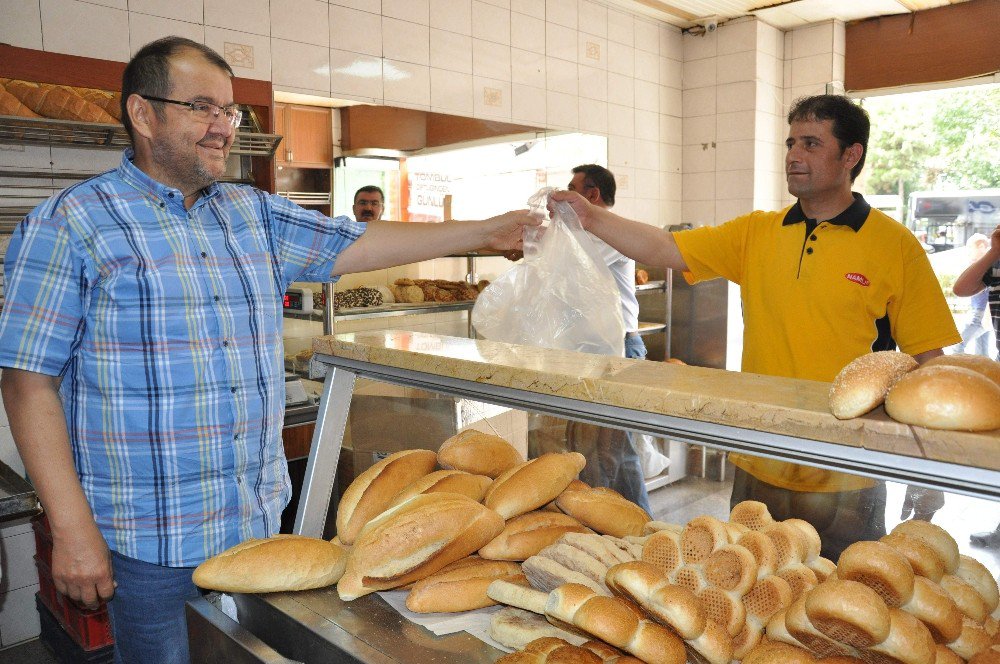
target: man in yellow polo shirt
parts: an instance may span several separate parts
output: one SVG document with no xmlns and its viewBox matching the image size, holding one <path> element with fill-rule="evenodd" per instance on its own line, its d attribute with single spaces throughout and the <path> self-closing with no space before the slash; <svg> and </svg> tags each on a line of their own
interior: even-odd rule
<svg viewBox="0 0 1000 664">
<path fill-rule="evenodd" d="M 572 192 L 553 193 L 553 199 L 569 201 L 588 230 L 638 262 L 682 270 L 690 283 L 722 277 L 740 285 L 744 324 L 742 371 L 830 382 L 849 361 L 873 351 L 899 348 L 923 363 L 960 338 L 942 292 L 920 243 L 904 226 L 874 208 L 850 189 L 865 160 L 870 127 L 867 112 L 843 96 L 821 95 L 797 100 L 790 111 L 785 165 L 788 191 L 798 199 L 794 205 L 779 211 L 753 212 L 718 226 L 671 233 L 600 210 Z M 766 503 L 776 519 L 805 518 L 820 530 L 824 556 L 836 561 L 842 548 L 859 539 L 874 539 L 884 534 L 885 485 L 866 478 L 733 453 L 736 474 L 732 502 L 752 498 Z"/>
</svg>

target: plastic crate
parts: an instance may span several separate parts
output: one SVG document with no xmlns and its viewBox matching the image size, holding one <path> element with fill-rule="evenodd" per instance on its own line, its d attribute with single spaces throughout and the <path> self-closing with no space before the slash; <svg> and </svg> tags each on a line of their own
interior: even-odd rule
<svg viewBox="0 0 1000 664">
<path fill-rule="evenodd" d="M 86 651 L 70 637 L 40 595 L 36 595 L 36 603 L 40 619 L 40 640 L 55 656 L 58 661 L 64 664 L 111 664 L 114 659 L 114 645 L 109 645 L 90 651 Z"/>
<path fill-rule="evenodd" d="M 33 518 L 31 521 L 34 532 L 36 544 L 36 556 L 43 561 L 48 568 L 51 569 L 52 563 L 52 556 L 53 542 L 50 528 L 46 516 L 43 514 Z"/>
<path fill-rule="evenodd" d="M 83 610 L 55 590 L 51 571 L 41 558 L 36 556 L 35 562 L 39 573 L 39 585 L 38 600 L 46 606 L 69 636 L 83 651 L 90 652 L 113 644 L 109 617 L 106 606 L 93 610 Z"/>
</svg>

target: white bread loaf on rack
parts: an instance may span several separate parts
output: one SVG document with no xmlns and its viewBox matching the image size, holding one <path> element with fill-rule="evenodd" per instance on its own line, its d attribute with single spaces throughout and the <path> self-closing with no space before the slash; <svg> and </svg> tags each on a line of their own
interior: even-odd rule
<svg viewBox="0 0 1000 664">
<path fill-rule="evenodd" d="M 322 539 L 291 535 L 277 535 L 271 538 L 248 540 L 208 559 L 196 568 L 193 575 L 193 583 L 202 588 L 227 592 L 256 593 L 303 590 L 329 586 L 337 582 L 343 574 L 346 562 L 346 551 L 337 545 Z"/>
<path fill-rule="evenodd" d="M 406 502 L 379 515 L 362 529 L 349 553 L 344 575 L 337 586 L 340 596 L 345 602 L 376 591 L 400 587 L 427 577 L 451 563 L 474 552 L 502 531 L 504 521 L 498 514 L 465 496 L 447 493 L 419 494 Z"/>
<path fill-rule="evenodd" d="M 361 529 L 371 520 L 383 512 L 390 504 L 395 496 L 413 482 L 431 472 L 437 463 L 437 456 L 433 451 L 417 449 L 400 451 L 378 462 L 356 477 L 344 493 L 339 504 L 336 518 L 337 536 L 345 545 L 352 545 Z"/>
<path fill-rule="evenodd" d="M 481 432 L 473 429 L 469 429 L 458 433 L 444 441 L 438 451 L 438 462 L 442 468 L 460 470 L 471 474 L 484 475 L 494 480 L 507 470 L 525 461 L 519 452 L 506 440 L 498 436 Z"/>
</svg>

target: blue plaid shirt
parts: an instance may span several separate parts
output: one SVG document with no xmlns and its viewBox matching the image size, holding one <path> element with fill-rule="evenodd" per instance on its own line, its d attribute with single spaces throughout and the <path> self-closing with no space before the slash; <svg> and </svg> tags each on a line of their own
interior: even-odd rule
<svg viewBox="0 0 1000 664">
<path fill-rule="evenodd" d="M 127 556 L 166 566 L 192 566 L 246 539 L 275 534 L 291 491 L 281 440 L 284 410 L 282 297 L 291 281 L 329 281 L 335 258 L 367 228 L 345 217 L 329 218 L 249 186 L 214 183 L 190 210 L 184 209 L 182 192 L 154 181 L 133 165 L 127 149 L 119 167 L 58 193 L 31 212 L 15 231 L 6 258 L 6 305 L 0 317 L 0 366 L 62 377 L 61 390 L 75 465 L 98 525 L 111 548 Z"/>
</svg>

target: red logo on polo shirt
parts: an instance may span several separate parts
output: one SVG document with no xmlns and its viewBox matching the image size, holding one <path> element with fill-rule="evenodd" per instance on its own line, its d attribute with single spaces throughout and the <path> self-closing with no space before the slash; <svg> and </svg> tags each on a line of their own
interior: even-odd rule
<svg viewBox="0 0 1000 664">
<path fill-rule="evenodd" d="M 851 281 L 859 284 L 866 287 L 870 285 L 870 281 L 862 274 L 853 272 L 845 274 L 845 278 Z"/>
</svg>

